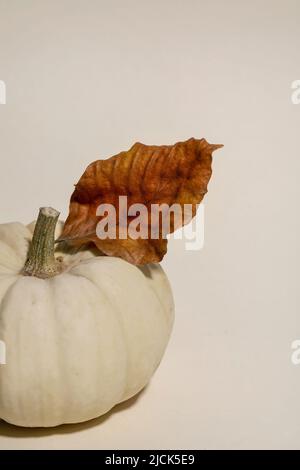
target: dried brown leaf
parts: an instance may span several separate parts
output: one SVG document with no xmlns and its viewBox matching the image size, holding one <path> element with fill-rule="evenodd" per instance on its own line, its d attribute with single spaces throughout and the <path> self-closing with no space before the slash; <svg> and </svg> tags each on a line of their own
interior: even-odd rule
<svg viewBox="0 0 300 470">
<path fill-rule="evenodd" d="M 154 217 L 151 213 L 151 204 L 167 204 L 169 207 L 176 203 L 181 210 L 184 204 L 189 204 L 191 208 L 190 215 L 187 219 L 178 221 L 175 215 L 169 209 L 165 207 L 164 217 L 170 216 L 170 226 L 167 233 L 171 233 L 177 228 L 189 222 L 196 213 L 197 207 L 207 191 L 207 185 L 211 176 L 212 152 L 223 145 L 211 145 L 204 139 L 196 139 L 192 138 L 184 142 L 179 142 L 174 145 L 150 146 L 139 143 L 134 144 L 130 150 L 122 152 L 108 159 L 96 161 L 89 165 L 77 184 L 71 198 L 69 214 L 60 239 L 73 244 L 81 245 L 88 242 L 93 242 L 101 252 L 107 255 L 120 257 L 134 264 L 143 264 L 161 261 L 167 250 L 166 233 L 161 223 L 155 226 Z M 97 209 L 100 204 L 111 204 L 115 207 L 117 216 L 116 231 L 117 238 L 99 239 L 96 233 L 97 223 L 104 218 L 96 215 Z M 128 208 L 133 204 L 144 204 L 148 210 L 148 215 L 142 214 L 140 218 L 140 229 L 146 231 L 148 238 L 133 239 L 128 233 L 127 226 L 137 217 L 124 215 L 119 205 L 119 196 L 127 196 L 127 202 Z M 158 239 L 151 238 L 151 224 L 153 230 L 157 232 Z M 125 228 L 127 238 L 121 240 L 120 233 Z"/>
</svg>

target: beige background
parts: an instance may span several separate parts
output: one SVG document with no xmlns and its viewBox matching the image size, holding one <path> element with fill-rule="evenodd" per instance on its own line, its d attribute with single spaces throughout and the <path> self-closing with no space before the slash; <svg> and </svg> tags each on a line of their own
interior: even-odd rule
<svg viewBox="0 0 300 470">
<path fill-rule="evenodd" d="M 166 356 L 148 388 L 134 401 L 91 423 L 48 430 L 21 430 L 0 422 L 0 448 L 300 448 L 300 367 L 291 364 L 291 342 L 300 337 L 299 250 L 299 150 L 300 107 L 291 103 L 291 82 L 299 78 L 300 4 L 298 0 L 222 1 L 202 0 L 97 0 L 0 0 L 0 78 L 7 84 L 7 105 L 0 105 L 0 222 L 16 220 L 32 221 L 41 205 L 52 205 L 66 215 L 69 195 L 74 184 L 90 161 L 128 149 L 136 140 L 151 144 L 173 143 L 192 136 L 226 144 L 224 149 L 215 154 L 214 173 L 205 203 L 205 246 L 201 252 L 186 252 L 182 242 L 172 242 L 164 266 L 173 285 L 177 309 L 175 329 Z"/>
</svg>

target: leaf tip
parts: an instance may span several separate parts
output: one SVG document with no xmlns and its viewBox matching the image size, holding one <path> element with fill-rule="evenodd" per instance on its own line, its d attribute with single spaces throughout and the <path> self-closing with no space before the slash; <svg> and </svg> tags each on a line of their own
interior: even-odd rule
<svg viewBox="0 0 300 470">
<path fill-rule="evenodd" d="M 224 147 L 224 145 L 222 144 L 208 144 L 209 146 L 210 151 L 213 152 L 216 150 L 217 150 Z"/>
</svg>

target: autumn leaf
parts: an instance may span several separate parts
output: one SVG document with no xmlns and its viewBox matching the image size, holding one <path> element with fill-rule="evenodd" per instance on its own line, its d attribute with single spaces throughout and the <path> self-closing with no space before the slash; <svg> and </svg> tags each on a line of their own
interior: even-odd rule
<svg viewBox="0 0 300 470">
<path fill-rule="evenodd" d="M 80 246 L 88 242 L 94 243 L 101 252 L 110 256 L 117 256 L 137 265 L 161 261 L 167 250 L 167 233 L 171 233 L 179 227 L 189 222 L 196 213 L 197 207 L 205 195 L 211 175 L 212 152 L 223 146 L 210 144 L 204 139 L 191 139 L 184 142 L 179 142 L 174 145 L 150 146 L 139 143 L 134 144 L 130 150 L 122 152 L 108 159 L 96 161 L 89 165 L 77 184 L 71 198 L 69 214 L 59 241 L 63 241 Z M 115 209 L 116 218 L 111 231 L 104 234 L 108 212 L 99 211 L 100 204 L 103 209 L 111 207 Z M 145 210 L 129 214 L 121 208 L 120 197 L 126 198 L 128 208 L 135 204 L 143 205 Z M 132 223 L 141 235 L 138 239 L 129 228 Z M 161 207 L 161 216 L 155 217 L 159 211 Z M 168 219 L 170 223 L 164 225 L 163 221 Z M 189 211 L 182 211 L 189 205 Z"/>
</svg>

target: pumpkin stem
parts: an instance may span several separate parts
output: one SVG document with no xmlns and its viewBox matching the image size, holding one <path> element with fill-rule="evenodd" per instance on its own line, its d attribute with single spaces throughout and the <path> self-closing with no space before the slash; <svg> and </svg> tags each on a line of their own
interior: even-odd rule
<svg viewBox="0 0 300 470">
<path fill-rule="evenodd" d="M 60 213 L 51 207 L 40 208 L 39 215 L 35 227 L 31 244 L 29 248 L 28 257 L 22 272 L 23 275 L 34 276 L 43 279 L 55 276 L 61 272 L 61 263 L 55 259 L 54 253 L 55 251 L 55 229 L 57 222 Z"/>
</svg>

